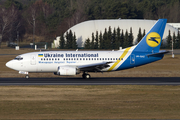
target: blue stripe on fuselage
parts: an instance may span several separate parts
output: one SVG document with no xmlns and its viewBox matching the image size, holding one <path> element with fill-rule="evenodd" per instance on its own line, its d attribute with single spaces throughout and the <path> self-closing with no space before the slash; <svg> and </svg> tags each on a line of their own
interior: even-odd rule
<svg viewBox="0 0 180 120">
<path fill-rule="evenodd" d="M 143 53 L 138 52 L 134 52 L 125 60 L 127 61 L 123 61 L 125 62 L 117 68 L 117 70 L 121 70 L 135 67 L 151 63 L 152 62 L 154 62 L 160 60 L 164 57 L 164 54 L 160 54 L 155 57 L 154 56 L 148 57 L 147 55 L 151 53 L 145 53 L 141 52 Z M 134 55 L 135 56 L 134 63 L 133 65 L 131 61 L 132 60 L 131 55 Z"/>
</svg>

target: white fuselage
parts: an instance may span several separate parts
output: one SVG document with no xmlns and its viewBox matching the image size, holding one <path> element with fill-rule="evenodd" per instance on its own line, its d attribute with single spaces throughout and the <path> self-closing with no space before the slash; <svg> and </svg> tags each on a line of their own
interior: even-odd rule
<svg viewBox="0 0 180 120">
<path fill-rule="evenodd" d="M 132 51 L 134 47 L 130 47 L 132 48 L 125 52 L 125 49 L 124 49 L 120 51 L 50 51 L 36 52 L 28 53 L 20 55 L 20 57 L 23 59 L 19 60 L 15 59 L 8 62 L 6 65 L 13 69 L 18 71 L 31 72 L 56 72 L 58 68 L 58 66 L 69 66 L 78 68 L 80 66 L 86 66 L 94 64 L 99 64 L 107 62 L 111 62 L 107 68 L 100 70 L 103 71 L 113 71 L 117 69 L 120 65 L 121 64 L 128 58 Z M 114 67 L 112 68 L 110 67 L 113 65 L 114 65 Z M 114 64 L 115 64 L 117 65 L 115 66 Z M 112 69 L 110 70 L 109 70 L 110 68 Z"/>
</svg>

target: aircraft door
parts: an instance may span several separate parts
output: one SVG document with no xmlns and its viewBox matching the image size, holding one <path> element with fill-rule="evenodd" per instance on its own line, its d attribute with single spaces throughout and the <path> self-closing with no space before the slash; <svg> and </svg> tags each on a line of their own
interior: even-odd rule
<svg viewBox="0 0 180 120">
<path fill-rule="evenodd" d="M 30 56 L 30 64 L 32 65 L 36 65 L 36 56 L 34 54 Z"/>
<path fill-rule="evenodd" d="M 133 54 L 131 54 L 130 59 L 130 64 L 133 65 L 135 64 L 135 55 Z"/>
</svg>

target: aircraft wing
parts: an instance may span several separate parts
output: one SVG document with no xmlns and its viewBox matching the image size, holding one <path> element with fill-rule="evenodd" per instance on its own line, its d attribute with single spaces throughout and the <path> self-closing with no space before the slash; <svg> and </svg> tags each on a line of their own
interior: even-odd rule
<svg viewBox="0 0 180 120">
<path fill-rule="evenodd" d="M 81 70 L 80 71 L 95 72 L 101 72 L 101 70 L 110 66 L 109 64 L 114 62 L 103 62 L 102 63 L 98 63 L 92 64 L 84 65 L 77 67 Z"/>
</svg>

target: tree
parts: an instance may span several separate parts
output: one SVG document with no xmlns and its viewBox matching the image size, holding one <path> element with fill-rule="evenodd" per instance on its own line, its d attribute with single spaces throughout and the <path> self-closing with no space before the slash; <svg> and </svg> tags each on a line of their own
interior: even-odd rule
<svg viewBox="0 0 180 120">
<path fill-rule="evenodd" d="M 69 35 L 68 31 L 67 31 L 65 36 L 66 40 L 65 44 L 66 42 L 65 47 L 67 50 L 69 47 L 69 42 L 68 44 L 69 40 Z"/>
<path fill-rule="evenodd" d="M 103 35 L 103 45 L 102 49 L 108 49 L 108 47 L 106 43 L 107 43 L 108 37 L 107 29 L 105 27 L 105 31 Z"/>
<path fill-rule="evenodd" d="M 99 44 L 100 42 L 99 48 L 102 49 L 103 49 L 104 44 L 103 39 L 102 32 L 100 32 L 99 39 Z"/>
<path fill-rule="evenodd" d="M 108 31 L 107 36 L 107 40 L 105 41 L 105 45 L 107 49 L 111 49 L 112 47 L 111 43 L 112 45 L 112 34 L 110 25 Z"/>
<path fill-rule="evenodd" d="M 0 39 L 0 46 L 2 41 L 2 40 L 5 36 L 6 34 L 6 38 L 7 36 L 9 42 L 11 42 L 16 38 L 16 34 L 19 29 L 21 25 L 21 21 L 20 17 L 19 12 L 13 4 L 12 6 L 7 9 L 3 8 L 0 8 L 0 32 L 1 32 L 0 34 L 2 35 L 2 39 Z"/>
<path fill-rule="evenodd" d="M 134 39 L 132 31 L 132 26 L 130 29 L 129 38 L 129 42 L 128 46 L 132 46 L 133 44 L 133 39 Z"/>
<path fill-rule="evenodd" d="M 145 28 L 142 35 L 142 38 L 146 35 Z"/>
<path fill-rule="evenodd" d="M 76 37 L 75 32 L 74 32 L 72 44 L 72 48 L 75 49 L 77 49 L 77 45 L 78 47 L 76 40 L 77 40 Z"/>
<path fill-rule="evenodd" d="M 137 43 L 139 43 L 141 41 L 142 37 L 143 37 L 141 32 L 141 28 L 139 28 L 139 31 L 137 37 Z"/>
<path fill-rule="evenodd" d="M 72 48 L 73 40 L 73 35 L 71 30 L 70 29 L 68 36 L 67 43 L 67 47 L 68 49 L 72 49 L 73 47 Z"/>
<path fill-rule="evenodd" d="M 170 46 L 172 46 L 171 42 L 172 44 L 171 40 L 172 40 L 170 29 L 169 32 L 167 39 L 167 43 L 166 48 L 171 49 L 169 48 L 173 48 Z"/>
<path fill-rule="evenodd" d="M 64 34 L 61 34 L 60 41 L 60 47 L 58 48 L 63 49 L 65 48 L 65 45 Z"/>
<path fill-rule="evenodd" d="M 94 49 L 94 41 L 95 37 L 94 39 L 94 33 L 92 33 L 92 37 L 91 44 L 91 49 Z"/>
<path fill-rule="evenodd" d="M 57 22 L 58 22 L 55 16 L 56 16 L 54 11 L 52 7 L 46 2 L 43 2 L 43 0 L 40 0 L 36 1 L 29 6 L 28 7 L 24 13 L 24 17 L 27 23 L 28 23 L 26 27 L 26 31 L 31 34 L 32 34 L 32 28 L 34 32 L 33 34 L 39 35 L 42 36 L 47 36 L 49 37 L 50 35 L 46 33 L 49 33 L 57 29 Z M 61 31 L 60 33 L 62 33 Z"/>
<path fill-rule="evenodd" d="M 120 41 L 121 43 L 121 37 L 120 28 L 118 26 L 117 30 L 116 43 L 116 48 L 119 49 L 120 45 L 122 48 Z"/>
<path fill-rule="evenodd" d="M 18 10 L 22 10 L 23 8 L 22 2 L 21 4 L 20 2 L 13 0 L 6 0 L 5 2 L 5 6 L 4 4 L 5 8 L 8 8 L 12 6 L 13 4 Z"/>
<path fill-rule="evenodd" d="M 123 43 L 124 45 L 124 37 L 123 28 L 122 31 L 120 39 L 120 47 L 123 47 L 124 49 Z"/>
<path fill-rule="evenodd" d="M 178 30 L 177 39 L 177 49 L 179 49 L 180 47 L 180 34 Z"/>
<path fill-rule="evenodd" d="M 176 36 L 174 31 L 173 35 L 173 47 L 174 49 L 178 49 L 179 47 L 179 30 L 177 36 Z"/>
<path fill-rule="evenodd" d="M 99 45 L 99 41 L 98 36 L 99 38 L 98 33 L 98 31 L 96 31 L 95 44 L 94 48 L 97 49 L 98 49 Z"/>
<path fill-rule="evenodd" d="M 90 38 L 86 39 L 85 43 L 84 47 L 85 45 L 85 49 L 90 49 L 91 48 L 90 39 L 88 39 Z"/>
<path fill-rule="evenodd" d="M 129 40 L 128 31 L 126 29 L 124 40 L 123 47 L 126 47 L 124 48 L 129 47 L 128 44 L 129 46 Z"/>
<path fill-rule="evenodd" d="M 116 36 L 116 29 L 114 28 L 112 35 L 112 44 L 111 42 L 112 46 L 111 48 L 113 49 L 117 49 L 116 44 L 117 39 L 116 41 L 117 37 Z"/>
</svg>

